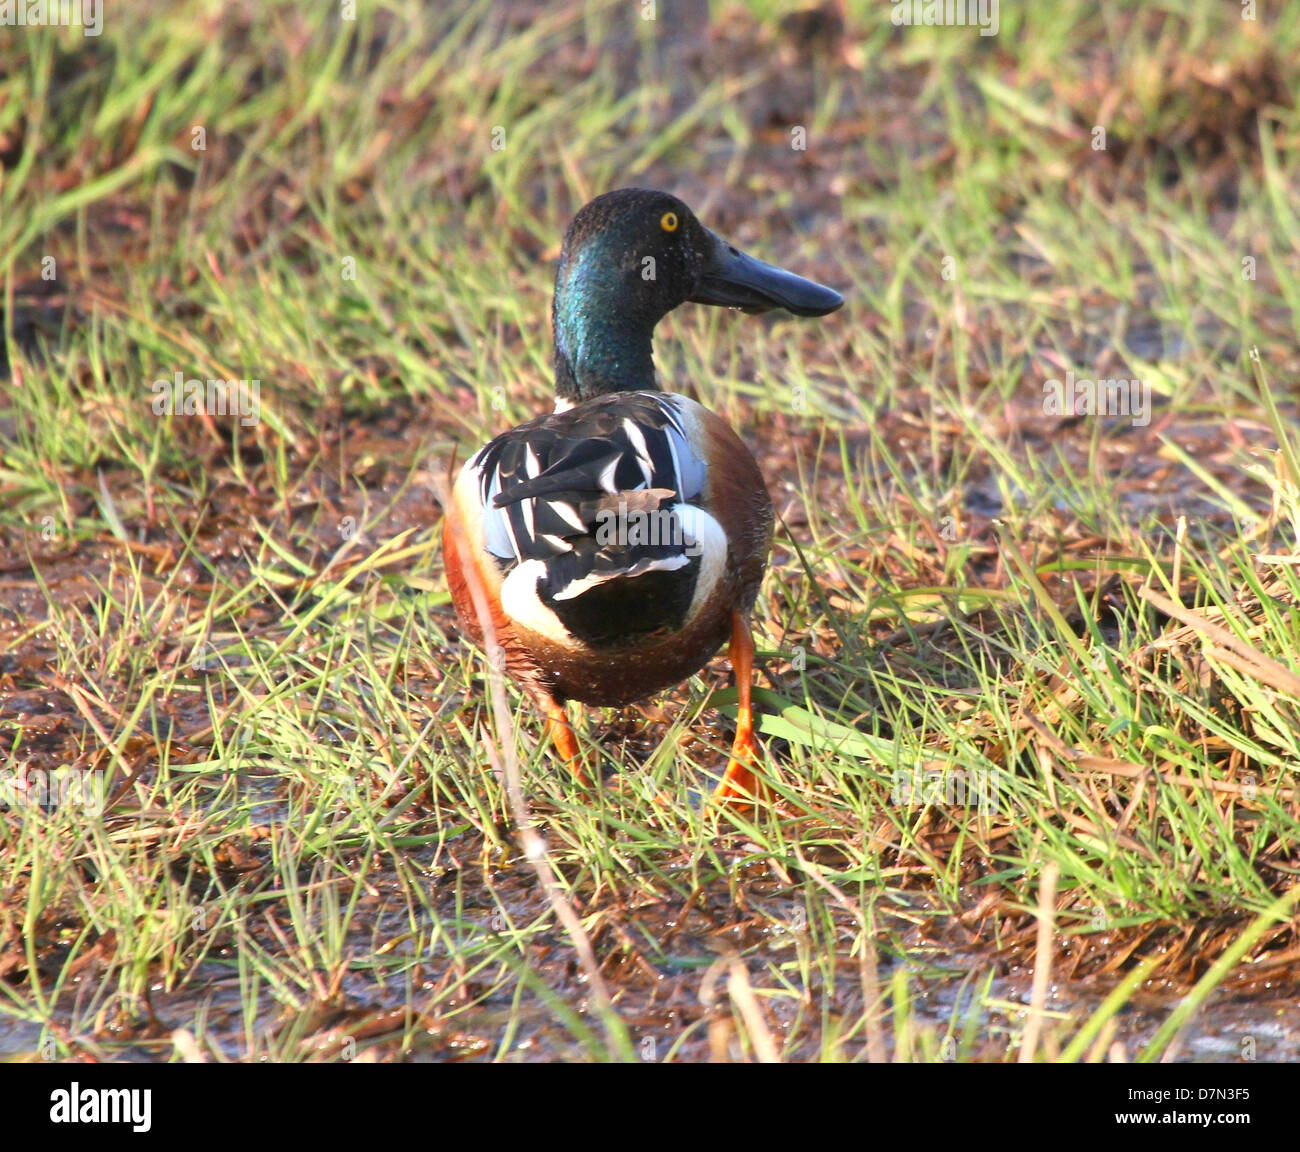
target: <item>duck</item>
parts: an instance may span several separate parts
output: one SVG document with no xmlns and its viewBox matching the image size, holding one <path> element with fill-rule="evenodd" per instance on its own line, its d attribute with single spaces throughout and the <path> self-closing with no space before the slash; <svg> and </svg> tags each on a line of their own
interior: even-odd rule
<svg viewBox="0 0 1300 1152">
<path fill-rule="evenodd" d="M 555 409 L 497 436 L 463 463 L 445 502 L 442 542 L 447 582 L 464 634 L 531 699 L 544 720 L 554 749 L 580 782 L 587 783 L 567 705 L 622 706 L 673 687 L 699 672 L 726 643 L 738 690 L 738 717 L 729 761 L 713 793 L 716 800 L 750 802 L 758 795 L 758 757 L 752 701 L 754 646 L 751 617 L 771 549 L 775 511 L 762 473 L 751 451 L 726 421 L 688 395 L 663 390 L 656 378 L 652 342 L 658 320 L 687 302 L 757 314 L 778 308 L 799 317 L 824 317 L 844 304 L 840 292 L 749 255 L 702 225 L 684 201 L 663 191 L 628 188 L 600 194 L 577 212 L 563 238 L 552 301 Z"/>
</svg>

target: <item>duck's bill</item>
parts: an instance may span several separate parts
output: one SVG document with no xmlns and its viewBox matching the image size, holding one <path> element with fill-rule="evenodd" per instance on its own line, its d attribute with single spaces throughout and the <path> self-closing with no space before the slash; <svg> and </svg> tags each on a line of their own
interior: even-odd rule
<svg viewBox="0 0 1300 1152">
<path fill-rule="evenodd" d="M 837 310 L 843 303 L 843 297 L 832 289 L 751 257 L 710 232 L 713 248 L 710 260 L 689 301 L 739 309 L 748 313 L 760 313 L 777 307 L 799 316 L 821 316 Z"/>
</svg>

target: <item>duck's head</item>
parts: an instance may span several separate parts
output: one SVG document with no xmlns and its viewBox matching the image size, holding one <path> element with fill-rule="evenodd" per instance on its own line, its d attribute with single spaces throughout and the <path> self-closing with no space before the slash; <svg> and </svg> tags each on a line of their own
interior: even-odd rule
<svg viewBox="0 0 1300 1152">
<path fill-rule="evenodd" d="M 556 389 L 562 405 L 609 391 L 655 389 L 651 342 L 654 325 L 670 311 L 688 301 L 759 313 L 778 307 L 799 316 L 821 316 L 840 308 L 844 299 L 834 290 L 749 256 L 702 225 L 682 201 L 664 192 L 626 189 L 600 195 L 581 209 L 566 232 L 556 282 L 553 312 L 556 346 Z"/>
</svg>

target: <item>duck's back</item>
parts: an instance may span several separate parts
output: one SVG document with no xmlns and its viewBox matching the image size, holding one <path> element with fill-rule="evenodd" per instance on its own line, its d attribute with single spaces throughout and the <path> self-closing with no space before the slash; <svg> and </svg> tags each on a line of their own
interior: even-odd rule
<svg viewBox="0 0 1300 1152">
<path fill-rule="evenodd" d="M 726 637 L 727 612 L 717 611 L 722 603 L 748 610 L 755 598 L 770 545 L 773 513 L 762 477 L 748 450 L 721 419 L 686 397 L 649 391 L 608 394 L 532 421 L 496 438 L 465 465 L 455 495 L 481 549 L 480 571 L 497 592 L 509 634 L 502 640 L 508 662 L 539 668 L 555 695 L 595 703 L 620 703 L 654 692 L 699 670 Z"/>
</svg>

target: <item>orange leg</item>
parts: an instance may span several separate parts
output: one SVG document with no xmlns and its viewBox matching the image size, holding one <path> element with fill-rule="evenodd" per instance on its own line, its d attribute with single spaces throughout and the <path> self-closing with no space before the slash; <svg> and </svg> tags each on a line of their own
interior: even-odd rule
<svg viewBox="0 0 1300 1152">
<path fill-rule="evenodd" d="M 550 696 L 538 697 L 537 704 L 547 720 L 547 730 L 557 752 L 583 786 L 590 786 L 590 782 L 585 772 L 578 763 L 578 744 L 564 707 Z"/>
<path fill-rule="evenodd" d="M 753 770 L 758 756 L 758 750 L 754 737 L 751 691 L 755 648 L 748 619 L 740 612 L 732 612 L 732 632 L 729 655 L 735 674 L 739 695 L 737 726 L 730 760 L 723 777 L 713 795 L 715 800 L 733 800 L 750 801 L 757 797 L 759 784 Z"/>
</svg>

